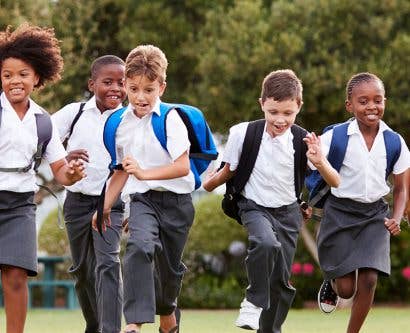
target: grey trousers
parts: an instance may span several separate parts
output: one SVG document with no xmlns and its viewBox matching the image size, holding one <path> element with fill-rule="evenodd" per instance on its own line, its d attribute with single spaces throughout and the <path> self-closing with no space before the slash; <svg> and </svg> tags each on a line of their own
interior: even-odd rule
<svg viewBox="0 0 410 333">
<path fill-rule="evenodd" d="M 186 269 L 185 265 L 181 261 L 189 230 L 193 222 L 194 210 L 191 194 L 177 194 L 170 192 L 149 191 L 143 194 L 137 193 L 131 196 L 129 224 L 129 237 L 123 261 L 124 283 L 124 314 L 126 323 L 152 323 L 155 319 L 155 314 L 164 315 L 170 314 L 174 311 L 182 283 L 182 279 Z"/>
<path fill-rule="evenodd" d="M 121 271 L 119 255 L 124 205 L 119 199 L 112 209 L 111 216 L 111 226 L 107 230 L 104 235 L 110 244 L 106 243 L 98 233 L 91 228 L 91 218 L 97 208 L 98 196 L 91 196 L 67 191 L 67 195 L 64 205 L 64 214 L 72 258 L 72 265 L 69 271 L 74 277 L 76 281 L 76 290 L 78 298 L 86 323 L 86 333 L 93 333 L 99 332 L 108 333 L 118 333 L 121 329 L 122 307 L 123 296 Z"/>
<path fill-rule="evenodd" d="M 248 233 L 248 254 L 246 260 L 246 266 L 249 283 L 246 292 L 246 300 L 263 309 L 260 320 L 260 328 L 257 333 L 281 333 L 281 327 L 285 320 L 295 295 L 296 291 L 289 283 L 291 267 L 296 250 L 297 240 L 302 221 L 302 216 L 298 202 L 277 208 L 267 208 L 257 205 L 254 201 L 243 198 L 238 203 L 242 221 Z"/>
</svg>

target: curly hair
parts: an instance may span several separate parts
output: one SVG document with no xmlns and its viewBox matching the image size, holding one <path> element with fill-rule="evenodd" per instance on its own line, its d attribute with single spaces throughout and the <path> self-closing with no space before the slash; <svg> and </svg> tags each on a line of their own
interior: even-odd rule
<svg viewBox="0 0 410 333">
<path fill-rule="evenodd" d="M 351 100 L 352 95 L 353 91 L 354 88 L 364 82 L 372 82 L 372 81 L 380 83 L 383 90 L 384 91 L 385 90 L 384 85 L 382 81 L 379 77 L 372 73 L 366 72 L 361 72 L 363 73 L 358 73 L 352 76 L 349 80 L 346 86 L 346 98 L 347 100 Z"/>
<path fill-rule="evenodd" d="M 266 99 L 271 98 L 277 101 L 281 101 L 289 99 L 295 99 L 300 106 L 302 99 L 302 95 L 303 89 L 301 81 L 292 70 L 288 69 L 280 69 L 282 70 L 277 70 L 270 73 L 265 77 L 262 84 L 261 97 L 262 102 L 266 101 Z"/>
<path fill-rule="evenodd" d="M 58 81 L 61 77 L 61 73 L 63 69 L 63 60 L 60 49 L 59 42 L 55 36 L 53 28 L 43 28 L 26 23 L 24 23 L 12 32 L 11 26 L 8 26 L 5 31 L 0 32 L 0 69 L 5 59 L 14 58 L 19 59 L 31 65 L 36 73 L 39 77 L 39 81 L 35 88 L 41 88 L 48 82 L 53 82 Z"/>
<path fill-rule="evenodd" d="M 147 77 L 151 81 L 158 80 L 161 84 L 165 82 L 166 78 L 166 73 L 168 62 L 166 57 L 162 50 L 155 46 L 151 45 L 140 45 L 135 48 L 131 50 L 126 59 L 126 64 L 125 73 L 126 77 L 132 77 L 138 75 L 142 75 Z"/>
</svg>

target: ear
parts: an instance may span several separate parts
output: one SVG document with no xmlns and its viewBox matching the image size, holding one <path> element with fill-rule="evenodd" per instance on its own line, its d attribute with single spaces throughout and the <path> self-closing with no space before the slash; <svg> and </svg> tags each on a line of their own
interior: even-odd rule
<svg viewBox="0 0 410 333">
<path fill-rule="evenodd" d="M 38 87 L 38 86 L 40 79 L 39 75 L 37 74 L 35 74 L 34 81 L 34 87 Z"/>
<path fill-rule="evenodd" d="M 261 97 L 260 99 L 259 97 L 258 101 L 263 112 L 263 104 L 264 104 Z"/>
<path fill-rule="evenodd" d="M 90 92 L 94 93 L 94 80 L 90 78 L 88 81 L 88 88 Z"/>
<path fill-rule="evenodd" d="M 353 109 L 352 104 L 350 100 L 345 100 L 345 107 L 347 112 L 352 113 L 353 113 Z"/>
<path fill-rule="evenodd" d="M 161 97 L 165 91 L 166 87 L 166 82 L 164 82 L 164 83 L 160 85 L 159 97 Z"/>
</svg>

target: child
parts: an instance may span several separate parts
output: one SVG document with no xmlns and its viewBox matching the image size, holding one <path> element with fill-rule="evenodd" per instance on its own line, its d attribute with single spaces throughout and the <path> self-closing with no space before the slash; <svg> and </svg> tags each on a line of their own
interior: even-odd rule
<svg viewBox="0 0 410 333">
<path fill-rule="evenodd" d="M 320 265 L 326 279 L 319 292 L 318 299 L 319 307 L 328 314 L 336 308 L 338 297 L 349 298 L 354 297 L 347 333 L 359 332 L 373 302 L 378 276 L 390 274 L 390 235 L 400 234 L 400 223 L 406 203 L 406 195 L 405 172 L 410 164 L 409 150 L 400 135 L 401 150 L 397 161 L 393 167 L 393 196 L 394 200 L 393 213 L 389 215 L 389 208 L 383 198 L 390 190 L 386 180 L 386 148 L 383 132 L 391 129 L 381 120 L 385 109 L 385 91 L 383 83 L 376 75 L 369 73 L 360 73 L 353 76 L 347 83 L 345 109 L 355 117 L 348 126 L 348 145 L 340 172 L 341 182 L 339 188 L 331 188 L 331 194 L 325 204 L 318 239 L 318 248 Z M 333 129 L 321 135 L 322 151 L 328 154 Z"/>
<path fill-rule="evenodd" d="M 125 156 L 122 161 L 124 170 L 115 171 L 108 186 L 105 201 L 105 222 L 110 224 L 108 214 L 128 178 L 126 194 L 130 194 L 130 215 L 128 220 L 129 236 L 123 263 L 124 275 L 124 312 L 126 323 L 125 332 L 132 333 L 140 332 L 142 324 L 154 322 L 156 311 L 160 316 L 160 332 L 175 333 L 179 330 L 175 314 L 176 302 L 180 290 L 185 267 L 181 260 L 183 251 L 194 216 L 194 210 L 191 197 L 195 182 L 190 166 L 188 153 L 190 146 L 187 130 L 181 118 L 175 110 L 170 111 L 166 120 L 167 150 L 163 149 L 153 130 L 151 119 L 154 112 L 159 114 L 160 98 L 164 93 L 166 85 L 166 71 L 168 62 L 163 52 L 157 47 L 150 45 L 141 45 L 132 50 L 126 59 L 125 80 L 126 90 L 130 104 L 124 114 L 116 133 L 117 155 Z M 154 282 L 153 262 L 160 282 L 158 287 Z M 96 222 L 95 215 L 92 222 L 95 228 Z"/>
<path fill-rule="evenodd" d="M 295 294 L 295 289 L 289 284 L 290 270 L 296 248 L 297 239 L 302 220 L 302 215 L 295 192 L 293 135 L 291 129 L 302 106 L 302 84 L 292 70 L 277 70 L 267 75 L 263 81 L 260 102 L 266 123 L 257 159 L 251 175 L 241 194 L 238 204 L 241 220 L 248 233 L 249 244 L 246 265 L 249 282 L 245 298 L 241 304 L 240 312 L 235 324 L 239 327 L 264 333 L 281 332 L 281 327 L 287 315 Z M 231 128 L 223 159 L 225 163 L 224 167 L 210 175 L 203 185 L 207 191 L 211 191 L 234 176 L 239 162 L 248 123 L 241 123 Z M 338 174 L 321 154 L 318 138 L 312 132 L 304 140 L 308 145 L 307 157 L 316 166 L 330 186 L 338 186 Z"/>
<path fill-rule="evenodd" d="M 33 157 L 36 152 L 38 139 L 36 121 L 39 115 L 47 115 L 44 110 L 29 97 L 34 89 L 43 87 L 46 83 L 59 80 L 63 62 L 58 43 L 53 30 L 24 24 L 13 32 L 10 27 L 0 33 L 0 63 L 2 92 L 0 96 L 1 114 L 0 139 L 0 266 L 8 333 L 23 333 L 27 309 L 27 276 L 37 276 L 37 253 L 34 194 L 37 190 L 36 177 L 33 167 Z M 56 130 L 52 128 L 51 137 L 43 156 L 49 164 L 56 180 L 63 185 L 70 185 L 84 177 L 82 161 L 71 161 L 68 165 L 65 159 L 66 153 L 60 141 Z"/>
<path fill-rule="evenodd" d="M 96 59 L 91 66 L 91 77 L 88 83 L 89 90 L 95 95 L 85 103 L 70 103 L 52 116 L 53 121 L 59 131 L 61 140 L 67 139 L 67 149 L 69 153 L 69 158 L 80 158 L 87 162 L 86 169 L 88 177 L 72 186 L 67 187 L 67 194 L 64 205 L 64 212 L 73 263 L 70 269 L 76 280 L 76 290 L 86 323 L 86 332 L 118 333 L 121 329 L 122 303 L 122 281 L 119 256 L 122 225 L 123 203 L 119 199 L 111 213 L 111 226 L 107 229 L 106 236 L 108 243 L 96 232 L 92 230 L 90 223 L 92 216 L 96 209 L 99 196 L 109 172 L 107 167 L 110 162 L 110 157 L 103 144 L 102 137 L 105 121 L 115 110 L 122 107 L 121 102 L 125 99 L 124 76 L 125 64 L 121 59 L 113 55 L 106 55 Z M 76 117 L 80 109 L 84 113 Z"/>
</svg>

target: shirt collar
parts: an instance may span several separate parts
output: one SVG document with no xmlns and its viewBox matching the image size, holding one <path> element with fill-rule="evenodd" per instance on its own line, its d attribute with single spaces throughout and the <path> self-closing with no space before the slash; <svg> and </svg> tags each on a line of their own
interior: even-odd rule
<svg viewBox="0 0 410 333">
<path fill-rule="evenodd" d="M 46 111 L 36 103 L 30 98 L 29 99 L 29 109 L 27 110 L 27 114 L 40 114 Z M 3 109 L 15 112 L 15 111 L 11 104 L 7 98 L 4 92 L 2 92 L 0 98 L 0 102 Z"/>
<path fill-rule="evenodd" d="M 348 127 L 348 130 L 347 134 L 349 135 L 356 134 L 361 134 L 358 124 L 357 120 L 355 119 L 353 120 L 352 120 Z M 379 123 L 379 129 L 378 134 L 381 133 L 382 133 L 386 130 L 390 130 L 390 127 L 382 120 L 380 120 Z"/>
</svg>

